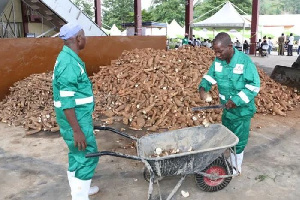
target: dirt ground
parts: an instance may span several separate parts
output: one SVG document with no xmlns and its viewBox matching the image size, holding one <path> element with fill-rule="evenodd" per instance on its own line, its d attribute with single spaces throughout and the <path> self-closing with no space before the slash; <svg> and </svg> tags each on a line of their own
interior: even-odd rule
<svg viewBox="0 0 300 200">
<path fill-rule="evenodd" d="M 286 117 L 258 114 L 253 117 L 248 147 L 246 146 L 242 175 L 233 179 L 228 186 L 219 192 L 211 193 L 204 192 L 198 189 L 192 175 L 187 177 L 173 199 L 175 200 L 186 199 L 194 200 L 199 199 L 220 199 L 224 200 L 235 199 L 253 200 L 299 199 L 300 193 L 298 187 L 300 183 L 300 153 L 299 149 L 300 141 L 300 106 L 296 110 L 290 111 Z M 25 132 L 22 128 L 10 127 L 1 122 L 0 127 L 0 199 L 23 200 L 44 200 L 71 199 L 66 173 L 67 167 L 67 147 L 58 133 L 41 133 L 31 136 L 24 137 Z M 145 181 L 142 174 L 144 165 L 137 161 L 107 156 L 102 156 L 99 162 L 93 182 L 101 188 L 101 192 L 91 198 L 91 200 L 118 200 L 147 199 L 148 182 Z M 96 134 L 99 150 L 111 150 L 135 155 L 135 149 L 131 149 L 130 140 L 109 132 L 101 131 Z M 167 177 L 160 182 L 161 191 L 165 199 L 180 178 L 181 177 Z M 126 130 L 129 134 L 139 137 L 145 132 L 137 132 Z M 189 192 L 190 196 L 185 198 L 180 194 L 181 190 Z M 156 185 L 153 194 L 157 197 L 158 191 Z M 113 127 L 120 129 L 120 125 L 114 123 Z"/>
</svg>

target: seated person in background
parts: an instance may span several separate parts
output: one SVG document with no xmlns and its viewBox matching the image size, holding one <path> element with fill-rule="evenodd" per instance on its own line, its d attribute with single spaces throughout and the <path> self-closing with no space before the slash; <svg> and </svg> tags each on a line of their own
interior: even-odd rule
<svg viewBox="0 0 300 200">
<path fill-rule="evenodd" d="M 238 41 L 240 40 L 236 40 L 236 42 L 234 44 L 235 48 L 239 50 L 240 52 L 242 50 L 242 46 L 240 42 Z"/>
<path fill-rule="evenodd" d="M 268 50 L 269 46 L 266 39 L 265 38 L 261 44 L 260 53 L 261 56 L 266 56 L 266 51 Z"/>
<path fill-rule="evenodd" d="M 249 51 L 249 45 L 247 40 L 246 39 L 243 45 L 243 50 L 245 54 L 248 54 L 249 53 L 248 49 Z"/>
<path fill-rule="evenodd" d="M 261 47 L 261 42 L 262 44 L 261 39 L 259 39 L 259 40 L 256 44 L 256 51 L 260 51 Z"/>
<path fill-rule="evenodd" d="M 212 46 L 211 40 L 207 40 L 206 48 L 207 46 L 207 48 L 211 48 Z"/>
<path fill-rule="evenodd" d="M 202 41 L 202 46 L 206 47 L 207 43 L 207 39 L 204 39 L 203 43 Z"/>
</svg>

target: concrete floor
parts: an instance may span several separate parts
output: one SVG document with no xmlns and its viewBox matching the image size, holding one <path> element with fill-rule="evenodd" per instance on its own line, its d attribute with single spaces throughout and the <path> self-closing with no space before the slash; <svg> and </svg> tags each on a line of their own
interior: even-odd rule
<svg viewBox="0 0 300 200">
<path fill-rule="evenodd" d="M 252 121 L 252 129 L 245 153 L 242 175 L 233 179 L 227 187 L 218 192 L 212 193 L 204 192 L 198 189 L 192 175 L 187 177 L 180 189 L 173 199 L 175 200 L 186 199 L 180 194 L 181 190 L 188 191 L 190 195 L 187 199 L 196 200 L 200 199 L 231 200 L 237 199 L 252 200 L 265 200 L 298 199 L 300 194 L 298 187 L 300 183 L 300 154 L 299 150 L 300 140 L 300 106 L 294 111 L 289 112 L 288 117 L 256 115 Z M 42 200 L 71 199 L 66 175 L 67 163 L 67 148 L 58 133 L 42 133 L 29 137 L 24 137 L 24 130 L 20 128 L 9 127 L 1 122 L 0 127 L 0 189 L 1 199 L 22 200 L 30 200 L 34 199 Z M 148 182 L 145 181 L 142 174 L 144 166 L 141 162 L 118 158 L 105 156 L 100 159 L 93 182 L 101 188 L 101 192 L 90 199 L 117 200 L 147 199 Z M 135 150 L 128 145 L 131 141 L 107 132 L 99 132 L 96 137 L 100 150 L 109 150 L 131 154 L 135 155 Z M 160 182 L 161 189 L 164 199 L 169 194 L 180 177 L 167 177 Z M 141 133 L 129 131 L 128 133 L 139 137 Z M 154 187 L 154 197 L 158 197 L 158 189 Z M 117 124 L 113 126 L 120 128 Z"/>
<path fill-rule="evenodd" d="M 300 153 L 299 149 L 300 141 L 300 106 L 293 111 L 289 112 L 286 117 L 267 115 L 255 115 L 252 121 L 249 143 L 245 151 L 242 175 L 233 179 L 228 186 L 219 192 L 211 193 L 204 192 L 198 189 L 192 176 L 188 176 L 173 199 L 178 200 L 185 199 L 196 200 L 200 199 L 221 200 L 279 200 L 283 199 L 290 200 L 299 200 L 300 192 L 298 188 L 300 184 Z M 71 199 L 66 173 L 67 167 L 67 148 L 58 133 L 41 133 L 28 137 L 24 137 L 25 132 L 22 128 L 10 127 L 0 122 L 0 200 L 44 200 Z M 100 159 L 93 182 L 100 187 L 101 192 L 90 199 L 93 200 L 130 200 L 134 199 L 138 200 L 147 199 L 148 184 L 144 179 L 142 174 L 144 165 L 140 162 L 106 156 Z M 96 137 L 100 150 L 111 150 L 135 155 L 135 150 L 128 145 L 130 141 L 117 135 L 104 132 L 99 132 Z M 266 58 L 252 57 L 254 61 L 270 69 L 281 61 L 285 65 L 290 65 L 297 56 L 291 57 L 272 55 Z M 164 198 L 168 195 L 180 177 L 167 177 L 160 182 L 161 190 Z M 189 192 L 190 196 L 186 199 L 180 194 L 181 190 Z M 143 132 L 128 131 L 128 133 L 139 137 Z M 156 186 L 153 195 L 157 197 L 158 191 Z M 113 126 L 120 130 L 119 124 Z"/>
<path fill-rule="evenodd" d="M 292 65 L 296 60 L 298 56 L 294 51 L 293 56 L 278 56 L 277 52 L 272 51 L 270 55 L 267 55 L 267 57 L 263 57 L 251 55 L 250 56 L 254 63 L 255 63 L 260 67 L 269 75 L 271 75 L 273 68 L 277 65 L 286 66 L 291 67 Z"/>
</svg>

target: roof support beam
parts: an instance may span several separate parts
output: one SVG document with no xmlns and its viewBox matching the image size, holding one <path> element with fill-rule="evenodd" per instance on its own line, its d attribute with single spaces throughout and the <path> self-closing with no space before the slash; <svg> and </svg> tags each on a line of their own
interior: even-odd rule
<svg viewBox="0 0 300 200">
<path fill-rule="evenodd" d="M 191 23 L 193 22 L 193 0 L 185 0 L 185 32 L 187 35 L 188 33 L 190 37 L 193 35 L 191 27 Z"/>
<path fill-rule="evenodd" d="M 252 11 L 251 28 L 251 38 L 250 53 L 251 55 L 255 54 L 256 49 L 257 35 L 258 28 L 259 12 L 259 0 L 253 0 L 252 5 Z"/>
<path fill-rule="evenodd" d="M 134 14 L 135 30 L 135 35 L 140 36 L 142 35 L 142 21 L 141 4 L 141 0 L 134 0 Z"/>
<path fill-rule="evenodd" d="M 102 27 L 102 23 L 101 12 L 101 0 L 94 0 L 95 10 L 95 23 L 100 27 Z"/>
</svg>

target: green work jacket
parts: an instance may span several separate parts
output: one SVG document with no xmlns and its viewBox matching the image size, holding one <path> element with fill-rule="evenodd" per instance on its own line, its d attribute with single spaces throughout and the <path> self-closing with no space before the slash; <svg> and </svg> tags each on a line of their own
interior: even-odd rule
<svg viewBox="0 0 300 200">
<path fill-rule="evenodd" d="M 183 38 L 182 43 L 182 45 L 188 45 L 189 39 L 187 38 Z"/>
<path fill-rule="evenodd" d="M 256 67 L 249 57 L 245 53 L 241 52 L 234 48 L 234 54 L 231 59 L 229 64 L 225 61 L 215 58 L 215 59 L 206 75 L 204 75 L 199 87 L 204 87 L 205 91 L 209 91 L 214 83 L 218 85 L 218 87 L 220 100 L 223 105 L 230 99 L 235 103 L 237 107 L 233 109 L 225 109 L 223 114 L 230 119 L 234 119 L 244 117 L 252 117 L 256 110 L 254 98 L 258 93 L 260 89 L 260 79 Z"/>
<path fill-rule="evenodd" d="M 94 100 L 92 86 L 87 74 L 84 62 L 80 59 L 76 53 L 68 47 L 64 46 L 57 58 L 56 63 L 54 68 L 53 79 L 52 86 L 53 84 L 53 90 L 54 104 L 57 120 L 61 130 L 67 130 L 72 129 L 68 122 L 64 113 L 63 110 L 67 109 L 74 108 L 75 110 L 76 117 L 81 127 L 87 124 L 92 124 L 92 114 L 94 107 Z"/>
</svg>

